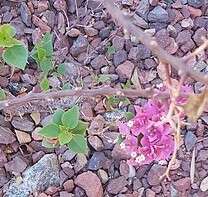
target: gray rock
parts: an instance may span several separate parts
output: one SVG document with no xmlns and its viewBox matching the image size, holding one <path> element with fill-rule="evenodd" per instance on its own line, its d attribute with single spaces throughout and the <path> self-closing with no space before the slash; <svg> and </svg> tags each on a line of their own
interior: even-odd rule
<svg viewBox="0 0 208 197">
<path fill-rule="evenodd" d="M 62 156 L 62 158 L 66 161 L 70 161 L 75 157 L 76 153 L 75 153 L 68 149 L 69 150 L 66 150 Z"/>
<path fill-rule="evenodd" d="M 111 29 L 108 27 L 104 27 L 106 28 L 101 29 L 99 33 L 99 37 L 103 40 L 109 37 L 110 35 Z"/>
<path fill-rule="evenodd" d="M 0 144 L 5 144 L 7 145 L 12 143 L 16 141 L 16 140 L 13 133 L 10 129 L 3 127 L 0 126 Z"/>
<path fill-rule="evenodd" d="M 204 5 L 205 4 L 205 0 L 188 0 L 188 4 L 191 6 L 192 6 L 196 8 L 198 8 Z"/>
<path fill-rule="evenodd" d="M 124 50 L 120 50 L 116 52 L 113 56 L 113 62 L 115 66 L 119 66 L 117 65 L 121 64 L 127 60 L 127 52 Z"/>
<path fill-rule="evenodd" d="M 25 117 L 21 117 L 23 118 L 15 116 L 12 120 L 12 122 L 11 122 L 13 127 L 16 129 L 23 131 L 25 131 L 30 132 L 34 130 L 35 126 L 33 122 L 29 120 Z"/>
<path fill-rule="evenodd" d="M 6 173 L 4 169 L 5 168 L 0 168 L 0 188 L 6 184 L 9 180 L 6 175 Z M 1 195 L 0 194 L 0 196 L 1 196 Z"/>
<path fill-rule="evenodd" d="M 150 10 L 150 13 L 148 15 L 148 20 L 151 22 L 159 22 L 163 23 L 161 22 L 167 23 L 169 20 L 168 12 L 160 6 L 155 7 L 151 12 Z"/>
<path fill-rule="evenodd" d="M 59 186 L 59 169 L 58 162 L 57 158 L 55 154 L 47 154 L 37 163 L 23 172 L 23 179 L 21 183 L 16 182 L 16 180 L 12 179 L 4 189 L 5 195 L 5 197 L 29 197 L 32 192 L 36 192 L 43 191 L 50 186 Z"/>
<path fill-rule="evenodd" d="M 154 164 L 151 168 L 149 172 L 148 171 L 148 175 L 147 179 L 148 183 L 152 186 L 159 185 L 161 181 L 160 178 L 165 172 L 166 168 L 165 166 L 157 165 L 159 164 Z"/>
<path fill-rule="evenodd" d="M 30 27 L 31 25 L 31 14 L 29 9 L 26 3 L 24 2 L 22 2 L 20 8 L 20 15 L 22 20 L 25 24 L 26 26 Z"/>
<path fill-rule="evenodd" d="M 123 176 L 121 176 L 115 179 L 110 180 L 108 185 L 107 187 L 107 191 L 112 194 L 118 194 L 128 183 L 125 177 Z"/>
<path fill-rule="evenodd" d="M 13 159 L 4 165 L 6 170 L 7 171 L 13 173 L 21 173 L 26 169 L 27 165 L 27 164 L 22 158 L 18 157 L 14 157 L 14 159 Z"/>
<path fill-rule="evenodd" d="M 149 0 L 141 0 L 136 10 L 136 14 L 142 17 L 142 18 L 146 18 L 149 10 L 150 4 L 149 5 Z"/>
<path fill-rule="evenodd" d="M 104 55 L 99 55 L 91 61 L 91 64 L 92 68 L 97 69 L 99 69 L 104 66 L 108 65 L 108 64 L 107 60 L 106 60 Z"/>
<path fill-rule="evenodd" d="M 94 152 L 92 157 L 91 157 L 89 161 L 88 168 L 90 170 L 97 170 L 101 168 L 102 168 L 104 163 L 107 158 L 105 156 L 103 152 Z"/>
<path fill-rule="evenodd" d="M 83 52 L 85 52 L 89 43 L 87 39 L 87 38 L 82 35 L 80 35 L 73 44 L 71 48 L 70 47 L 70 52 L 73 56 L 77 56 Z"/>
<path fill-rule="evenodd" d="M 197 140 L 197 138 L 193 132 L 189 131 L 188 131 L 185 136 L 185 144 L 187 151 L 190 151 L 194 146 Z"/>
</svg>

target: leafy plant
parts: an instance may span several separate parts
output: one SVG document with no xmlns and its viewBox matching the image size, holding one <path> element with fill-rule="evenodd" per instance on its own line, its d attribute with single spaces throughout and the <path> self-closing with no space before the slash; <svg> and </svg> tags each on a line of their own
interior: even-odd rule
<svg viewBox="0 0 208 197">
<path fill-rule="evenodd" d="M 4 90 L 1 88 L 0 89 L 0 101 L 5 100 L 6 99 L 6 95 Z"/>
<path fill-rule="evenodd" d="M 107 49 L 107 54 L 112 55 L 116 52 L 116 48 L 113 46 L 108 46 Z"/>
<path fill-rule="evenodd" d="M 76 153 L 85 153 L 87 149 L 87 143 L 85 137 L 85 133 L 88 126 L 88 123 L 84 122 L 79 119 L 80 114 L 79 111 L 79 107 L 75 105 L 72 108 L 65 112 L 64 110 L 59 109 L 54 113 L 52 123 L 51 123 L 44 127 L 39 131 L 39 134 L 43 136 L 45 138 L 43 142 L 43 145 L 49 147 L 54 147 L 54 142 L 58 145 L 67 145 L 70 149 Z M 51 141 L 51 140 L 55 140 L 56 141 Z"/>
<path fill-rule="evenodd" d="M 3 48 L 2 58 L 7 64 L 21 69 L 25 69 L 28 57 L 28 51 L 25 46 L 23 42 L 20 41 L 15 38 L 14 37 L 16 33 L 15 28 L 8 24 L 5 24 L 0 26 L 0 48 Z"/>
<path fill-rule="evenodd" d="M 31 53 L 31 57 L 35 60 L 40 67 L 44 74 L 48 74 L 49 71 L 53 69 L 53 52 L 52 35 L 50 33 L 46 33 L 41 40 L 41 41 L 36 44 L 33 49 Z"/>
</svg>

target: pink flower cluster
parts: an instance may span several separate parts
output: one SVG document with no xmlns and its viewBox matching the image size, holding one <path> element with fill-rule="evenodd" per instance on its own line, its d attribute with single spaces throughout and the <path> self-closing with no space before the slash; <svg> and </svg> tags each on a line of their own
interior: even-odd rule
<svg viewBox="0 0 208 197">
<path fill-rule="evenodd" d="M 122 148 L 129 153 L 131 157 L 128 162 L 132 165 L 139 165 L 148 164 L 154 161 L 158 161 L 168 159 L 173 152 L 174 146 L 174 139 L 172 135 L 172 130 L 169 123 L 164 123 L 160 120 L 167 115 L 169 105 L 169 101 L 163 103 L 157 100 L 149 100 L 145 105 L 141 107 L 139 106 L 135 106 L 136 116 L 131 120 L 125 123 L 123 122 L 118 123 L 119 130 L 121 134 L 125 139 L 121 144 L 121 148 Z M 187 95 L 182 97 L 178 97 L 177 103 L 182 104 L 187 101 Z M 181 89 L 181 92 L 188 95 L 188 87 L 187 87 Z"/>
</svg>

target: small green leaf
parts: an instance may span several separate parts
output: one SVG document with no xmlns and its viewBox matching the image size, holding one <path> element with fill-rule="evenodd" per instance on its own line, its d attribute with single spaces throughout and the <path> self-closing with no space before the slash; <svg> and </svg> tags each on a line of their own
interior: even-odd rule
<svg viewBox="0 0 208 197">
<path fill-rule="evenodd" d="M 50 86 L 49 87 L 49 82 L 47 78 L 45 77 L 41 80 L 40 84 L 41 90 L 46 91 L 48 90 Z"/>
<path fill-rule="evenodd" d="M 70 129 L 74 129 L 78 124 L 79 118 L 79 107 L 76 105 L 74 106 L 63 114 L 62 118 L 62 122 L 64 126 L 70 128 Z"/>
<path fill-rule="evenodd" d="M 85 137 L 81 135 L 74 135 L 70 142 L 69 141 L 68 146 L 73 152 L 78 153 L 86 153 L 87 147 L 87 143 Z"/>
<path fill-rule="evenodd" d="M 45 57 L 46 59 L 46 50 L 44 48 L 40 48 L 40 46 L 37 50 L 37 56 L 39 60 L 40 61 L 44 59 Z"/>
<path fill-rule="evenodd" d="M 108 46 L 107 51 L 107 52 L 109 55 L 113 55 L 116 51 L 116 48 L 113 46 Z"/>
<path fill-rule="evenodd" d="M 66 73 L 65 65 L 64 64 L 60 64 L 57 69 L 57 71 L 60 75 L 64 76 Z"/>
<path fill-rule="evenodd" d="M 51 70 L 53 69 L 53 63 L 51 58 L 45 58 L 47 57 L 44 58 L 40 61 L 39 62 L 40 67 L 42 71 L 46 74 Z"/>
<path fill-rule="evenodd" d="M 88 127 L 88 123 L 86 122 L 82 122 L 84 121 L 79 120 L 78 125 L 73 129 L 70 131 L 74 134 L 77 134 L 84 135 L 86 131 L 86 130 Z"/>
<path fill-rule="evenodd" d="M 124 115 L 127 120 L 127 121 L 132 119 L 134 116 L 135 115 L 131 112 L 125 112 L 125 114 Z"/>
<path fill-rule="evenodd" d="M 120 145 L 125 139 L 125 138 L 121 136 L 123 135 L 119 135 L 116 140 L 116 143 Z"/>
<path fill-rule="evenodd" d="M 3 53 L 2 56 L 4 61 L 8 64 L 24 70 L 27 62 L 28 56 L 28 52 L 24 45 L 15 45 L 11 47 L 6 49 Z"/>
<path fill-rule="evenodd" d="M 59 143 L 60 145 L 64 145 L 69 143 L 71 140 L 73 136 L 72 133 L 68 132 L 67 130 L 62 130 L 64 131 L 61 131 L 58 137 Z"/>
<path fill-rule="evenodd" d="M 61 120 L 63 113 L 64 115 L 64 110 L 60 109 L 57 109 L 54 114 L 53 117 L 53 123 L 58 124 L 56 125 L 61 125 L 62 124 Z"/>
<path fill-rule="evenodd" d="M 38 133 L 43 136 L 45 137 L 52 138 L 58 137 L 58 136 L 60 132 L 60 127 L 59 129 L 58 125 L 54 124 L 50 124 L 46 126 L 41 129 Z"/>
<path fill-rule="evenodd" d="M 4 90 L 1 88 L 0 89 L 0 101 L 5 100 L 6 99 L 6 95 Z"/>
</svg>

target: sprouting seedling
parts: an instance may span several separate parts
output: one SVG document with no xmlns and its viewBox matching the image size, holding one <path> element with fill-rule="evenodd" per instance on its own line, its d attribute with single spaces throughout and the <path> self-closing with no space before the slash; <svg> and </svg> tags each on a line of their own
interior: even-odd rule
<svg viewBox="0 0 208 197">
<path fill-rule="evenodd" d="M 85 153 L 87 149 L 87 144 L 85 136 L 85 133 L 88 126 L 88 123 L 81 121 L 79 118 L 80 113 L 79 112 L 79 107 L 76 105 L 72 107 L 72 108 L 65 112 L 64 110 L 60 109 L 59 109 L 55 112 L 53 116 L 52 123 L 51 123 L 44 127 L 39 131 L 39 134 L 43 136 L 45 138 L 43 142 L 45 146 L 46 144 L 47 141 L 47 147 L 54 147 L 54 146 L 53 142 L 57 143 L 54 145 L 67 145 L 70 149 L 76 153 Z"/>
<path fill-rule="evenodd" d="M 27 63 L 28 55 L 28 51 L 23 42 L 22 42 L 18 40 L 14 37 L 16 33 L 15 28 L 13 27 L 9 24 L 5 24 L 0 26 L 0 48 L 4 49 L 3 50 L 2 54 L 0 54 L 2 57 L 3 61 L 7 63 L 9 65 L 14 67 L 19 68 L 24 70 Z"/>
<path fill-rule="evenodd" d="M 40 68 L 43 73 L 42 81 L 40 83 L 41 89 L 46 91 L 47 90 L 49 89 L 49 83 L 47 77 L 48 73 L 53 69 L 53 49 L 52 36 L 50 33 L 46 33 L 40 41 L 36 44 L 31 52 L 31 56 L 36 62 Z"/>
</svg>

